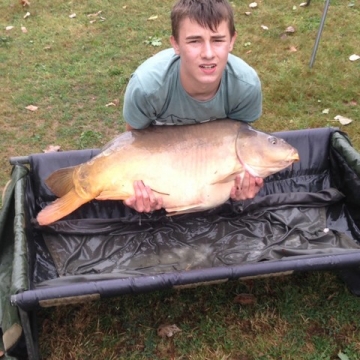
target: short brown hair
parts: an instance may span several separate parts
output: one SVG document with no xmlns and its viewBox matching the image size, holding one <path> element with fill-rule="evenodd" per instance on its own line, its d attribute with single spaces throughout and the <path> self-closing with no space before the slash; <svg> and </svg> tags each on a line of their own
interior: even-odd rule
<svg viewBox="0 0 360 360">
<path fill-rule="evenodd" d="M 176 40 L 178 40 L 180 24 L 183 19 L 187 18 L 196 22 L 200 25 L 209 29 L 214 32 L 222 21 L 227 21 L 231 37 L 235 35 L 235 30 L 233 10 L 228 0 L 177 0 L 172 9 L 171 16 L 172 34 Z"/>
</svg>

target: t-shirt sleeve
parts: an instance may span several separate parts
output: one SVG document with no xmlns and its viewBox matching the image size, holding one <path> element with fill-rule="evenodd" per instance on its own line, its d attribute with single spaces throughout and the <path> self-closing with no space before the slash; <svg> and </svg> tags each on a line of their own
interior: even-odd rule
<svg viewBox="0 0 360 360">
<path fill-rule="evenodd" d="M 241 83 L 242 90 L 240 93 L 242 94 L 240 98 L 236 98 L 239 93 L 235 91 L 233 93 L 233 102 L 236 106 L 230 110 L 228 117 L 232 119 L 239 120 L 247 122 L 252 122 L 256 120 L 261 116 L 262 112 L 262 94 L 261 83 L 259 78 L 256 74 L 250 83 Z"/>
<path fill-rule="evenodd" d="M 142 129 L 148 127 L 154 119 L 155 111 L 149 100 L 149 97 L 144 90 L 139 80 L 136 75 L 133 75 L 130 80 L 126 89 L 124 100 L 123 111 L 123 115 L 125 122 L 129 124 L 132 128 L 137 129 Z"/>
</svg>

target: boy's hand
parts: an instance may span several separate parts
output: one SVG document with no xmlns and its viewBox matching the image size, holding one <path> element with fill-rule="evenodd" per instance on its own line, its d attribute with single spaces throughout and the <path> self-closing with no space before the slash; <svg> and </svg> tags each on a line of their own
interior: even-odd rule
<svg viewBox="0 0 360 360">
<path fill-rule="evenodd" d="M 134 209 L 139 212 L 150 212 L 161 209 L 163 204 L 163 201 L 161 197 L 156 197 L 154 193 L 149 186 L 147 186 L 141 181 L 134 181 L 134 196 L 124 200 L 124 204 Z"/>
</svg>

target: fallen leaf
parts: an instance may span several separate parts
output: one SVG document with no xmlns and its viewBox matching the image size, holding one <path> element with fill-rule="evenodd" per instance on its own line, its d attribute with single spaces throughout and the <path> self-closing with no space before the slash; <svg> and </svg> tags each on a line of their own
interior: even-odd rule
<svg viewBox="0 0 360 360">
<path fill-rule="evenodd" d="M 238 294 L 234 299 L 234 303 L 237 303 L 241 305 L 253 305 L 256 303 L 256 299 L 254 295 L 250 294 L 242 293 L 243 294 Z"/>
<path fill-rule="evenodd" d="M 244 43 L 244 46 L 247 47 L 251 45 L 251 42 L 248 42 Z"/>
<path fill-rule="evenodd" d="M 56 152 L 60 151 L 61 147 L 62 146 L 54 145 L 48 145 L 46 149 L 43 150 L 44 153 L 55 152 Z"/>
<path fill-rule="evenodd" d="M 349 59 L 351 61 L 355 61 L 360 59 L 360 56 L 355 54 L 354 54 L 350 56 Z"/>
<path fill-rule="evenodd" d="M 285 31 L 287 33 L 294 33 L 295 32 L 295 28 L 292 26 L 290 26 L 286 28 Z"/>
<path fill-rule="evenodd" d="M 28 32 L 26 28 L 27 27 L 21 26 L 21 30 L 23 33 L 27 33 Z"/>
<path fill-rule="evenodd" d="M 9 31 L 13 29 L 15 27 L 13 26 L 8 26 L 4 29 L 7 31 Z"/>
<path fill-rule="evenodd" d="M 345 102 L 346 105 L 352 106 L 356 106 L 357 104 L 358 103 L 354 100 L 352 100 L 348 102 Z"/>
<path fill-rule="evenodd" d="M 75 18 L 76 17 L 76 13 L 72 13 L 70 16 L 69 14 L 69 18 Z"/>
<path fill-rule="evenodd" d="M 151 16 L 147 19 L 148 21 L 155 20 L 159 17 L 156 15 L 152 15 L 154 16 Z"/>
<path fill-rule="evenodd" d="M 334 117 L 334 120 L 338 120 L 342 125 L 346 125 L 350 124 L 353 120 L 345 117 L 341 115 L 338 115 Z"/>
<path fill-rule="evenodd" d="M 259 5 L 255 2 L 253 2 L 249 4 L 249 7 L 252 8 L 257 8 L 258 6 Z"/>
<path fill-rule="evenodd" d="M 330 301 L 331 300 L 339 294 L 336 292 L 331 294 L 327 297 L 327 301 Z"/>
<path fill-rule="evenodd" d="M 121 8 L 126 9 L 127 7 L 127 5 L 125 5 Z"/>
<path fill-rule="evenodd" d="M 162 45 L 161 38 L 151 37 L 150 35 L 149 40 L 145 40 L 144 43 L 150 45 L 154 46 L 155 47 L 160 46 Z"/>
<path fill-rule="evenodd" d="M 323 110 L 322 113 L 325 114 L 329 114 L 329 110 L 331 109 L 327 108 Z"/>
<path fill-rule="evenodd" d="M 47 46 L 42 49 L 46 50 L 51 50 L 51 46 Z"/>
<path fill-rule="evenodd" d="M 251 12 L 245 12 L 244 14 L 248 16 L 252 15 L 251 14 Z"/>
<path fill-rule="evenodd" d="M 339 351 L 337 355 L 338 356 L 340 360 L 350 360 L 348 356 L 344 353 L 341 351 Z"/>
<path fill-rule="evenodd" d="M 248 50 L 246 53 L 246 54 L 250 54 L 252 51 L 253 50 Z"/>
<path fill-rule="evenodd" d="M 269 28 L 265 25 L 261 25 L 261 28 L 264 30 L 269 30 Z"/>
<path fill-rule="evenodd" d="M 181 328 L 180 330 L 175 324 L 171 325 L 160 325 L 157 330 L 158 337 L 159 336 L 163 338 L 170 337 L 171 337 L 178 332 L 181 332 Z"/>
<path fill-rule="evenodd" d="M 30 12 L 27 12 L 24 16 L 23 18 L 25 19 L 30 16 Z"/>
<path fill-rule="evenodd" d="M 289 51 L 292 52 L 297 52 L 297 48 L 294 46 L 290 46 Z"/>
<path fill-rule="evenodd" d="M 105 105 L 106 107 L 113 106 L 118 106 L 120 102 L 119 99 L 114 99 L 113 101 Z"/>
<path fill-rule="evenodd" d="M 20 2 L 23 7 L 28 6 L 30 6 L 30 2 L 27 0 L 21 0 Z"/>
<path fill-rule="evenodd" d="M 297 7 L 294 5 L 292 9 L 295 10 L 297 10 Z"/>
<path fill-rule="evenodd" d="M 96 13 L 86 15 L 88 16 L 86 17 L 95 17 L 99 16 L 102 12 L 101 10 Z"/>
<path fill-rule="evenodd" d="M 301 2 L 303 3 L 299 3 L 301 4 L 298 6 L 303 7 L 307 6 L 307 2 Z"/>
<path fill-rule="evenodd" d="M 29 105 L 25 107 L 26 109 L 32 111 L 33 112 L 38 110 L 38 107 L 33 105 Z"/>
</svg>

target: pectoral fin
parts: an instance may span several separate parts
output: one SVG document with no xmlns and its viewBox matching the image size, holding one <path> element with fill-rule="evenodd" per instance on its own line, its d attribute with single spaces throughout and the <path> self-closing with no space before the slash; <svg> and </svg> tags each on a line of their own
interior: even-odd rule
<svg viewBox="0 0 360 360">
<path fill-rule="evenodd" d="M 103 191 L 94 199 L 99 200 L 124 200 L 134 195 L 133 191 L 132 193 L 131 193 L 124 191 L 118 191 L 110 190 L 106 191 L 107 190 Z M 152 191 L 161 195 L 169 195 L 169 194 L 151 189 Z"/>
<path fill-rule="evenodd" d="M 227 183 L 235 180 L 235 177 L 241 173 L 233 173 L 225 177 L 215 181 L 212 183 L 211 184 L 211 185 Z"/>
<path fill-rule="evenodd" d="M 203 206 L 195 205 L 191 206 L 186 206 L 169 208 L 164 209 L 167 211 L 167 216 L 171 216 L 183 214 L 192 213 L 206 210 Z"/>
<path fill-rule="evenodd" d="M 94 199 L 99 200 L 124 200 L 134 195 L 127 192 L 113 191 L 103 191 Z"/>
</svg>

